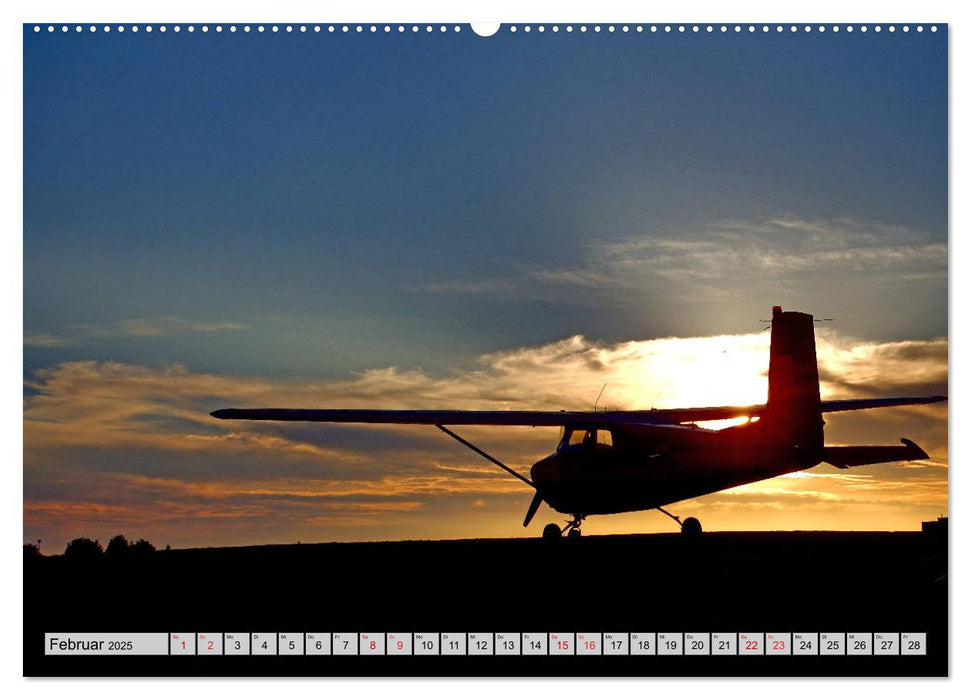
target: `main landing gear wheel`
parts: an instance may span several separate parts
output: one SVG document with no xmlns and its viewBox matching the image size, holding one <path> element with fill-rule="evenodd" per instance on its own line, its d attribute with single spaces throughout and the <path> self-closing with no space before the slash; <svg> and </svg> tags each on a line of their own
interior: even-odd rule
<svg viewBox="0 0 971 700">
<path fill-rule="evenodd" d="M 542 537 L 545 540 L 558 540 L 561 536 L 561 530 L 559 526 L 554 523 L 550 523 L 543 528 Z"/>
<path fill-rule="evenodd" d="M 579 539 L 581 535 L 580 529 L 572 529 L 568 531 L 567 536 L 568 539 Z"/>
<path fill-rule="evenodd" d="M 686 518 L 682 521 L 679 517 L 669 512 L 661 507 L 657 507 L 657 510 L 674 520 L 678 523 L 681 528 L 681 534 L 687 538 L 696 538 L 701 536 L 702 532 L 702 527 L 700 522 L 697 518 L 691 517 Z"/>
<path fill-rule="evenodd" d="M 681 523 L 681 532 L 683 536 L 690 538 L 696 538 L 701 536 L 702 532 L 702 527 L 700 521 L 696 518 L 692 517 L 688 517 Z"/>
</svg>

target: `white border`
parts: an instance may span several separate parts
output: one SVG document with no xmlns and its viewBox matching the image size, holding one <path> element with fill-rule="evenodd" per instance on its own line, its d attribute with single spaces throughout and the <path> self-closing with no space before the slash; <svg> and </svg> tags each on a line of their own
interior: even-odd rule
<svg viewBox="0 0 971 700">
<path fill-rule="evenodd" d="M 315 688 L 312 681 L 254 680 L 200 681 L 26 681 L 22 679 L 22 628 L 13 630 L 9 620 L 22 619 L 22 472 L 22 265 L 22 109 L 2 110 L 7 139 L 4 196 L 10 234 L 4 237 L 5 324 L 8 335 L 3 346 L 3 420 L 6 451 L 2 507 L 5 557 L 14 556 L 14 567 L 6 566 L 2 592 L 7 611 L 0 649 L 3 683 L 13 694 L 62 699 L 65 693 L 90 692 L 103 696 L 129 698 L 135 693 L 144 698 L 199 697 L 227 691 L 244 698 L 264 694 L 279 684 L 284 693 L 336 693 L 349 697 L 397 697 L 452 698 L 458 693 L 469 700 L 494 700 L 495 694 L 535 697 L 537 693 L 576 696 L 642 697 L 646 694 L 680 697 L 742 692 L 817 700 L 818 695 L 876 693 L 889 698 L 908 697 L 928 692 L 949 697 L 967 696 L 971 652 L 966 595 L 951 595 L 951 681 L 778 681 L 650 680 L 650 687 L 637 680 L 599 681 L 551 680 L 539 681 L 450 681 L 333 680 Z M 795 6 L 766 1 L 725 3 L 708 0 L 666 6 L 610 0 L 582 3 L 567 1 L 545 5 L 534 0 L 499 0 L 471 5 L 423 0 L 370 2 L 364 7 L 286 0 L 271 3 L 222 3 L 176 0 L 155 7 L 128 2 L 93 0 L 82 2 L 61 0 L 3 8 L 4 87 L 10 104 L 22 106 L 22 23 L 48 20 L 134 22 L 288 21 L 411 22 L 578 22 L 727 22 L 866 23 L 913 20 L 950 23 L 950 125 L 968 124 L 967 51 L 959 42 L 967 26 L 957 4 L 932 0 L 850 4 L 844 1 L 820 0 Z M 961 130 L 951 128 L 951 272 L 952 296 L 964 300 L 967 286 L 960 277 L 968 258 L 962 223 L 967 146 Z M 967 581 L 967 559 L 954 557 L 961 550 L 954 543 L 967 541 L 959 504 L 964 490 L 961 474 L 967 436 L 955 430 L 948 459 L 959 471 L 950 473 L 951 552 L 950 575 L 957 581 Z M 951 366 L 950 426 L 961 419 L 960 389 L 966 383 L 961 363 Z M 966 347 L 967 322 L 954 313 L 950 334 L 951 357 L 958 357 Z M 867 595 L 845 580 L 818 595 Z"/>
</svg>

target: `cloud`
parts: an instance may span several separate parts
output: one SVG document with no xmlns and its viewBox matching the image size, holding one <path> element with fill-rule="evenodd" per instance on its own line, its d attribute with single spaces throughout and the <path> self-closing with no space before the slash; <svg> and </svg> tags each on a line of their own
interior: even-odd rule
<svg viewBox="0 0 971 700">
<path fill-rule="evenodd" d="M 24 345 L 33 347 L 56 348 L 87 345 L 114 338 L 152 338 L 183 335 L 194 333 L 208 333 L 246 329 L 247 325 L 224 322 L 197 322 L 175 317 L 154 317 L 150 318 L 128 319 L 102 325 L 86 324 L 73 324 L 56 333 L 46 332 L 24 331 Z"/>
<path fill-rule="evenodd" d="M 66 362 L 36 372 L 24 382 L 24 520 L 27 537 L 54 541 L 88 534 L 109 537 L 124 527 L 153 531 L 157 540 L 201 544 L 286 540 L 364 539 L 453 533 L 515 535 L 530 494 L 517 482 L 429 427 L 225 422 L 210 418 L 209 411 L 225 407 L 341 407 L 477 409 L 589 409 L 606 382 L 600 406 L 624 409 L 676 406 L 759 403 L 765 400 L 769 333 L 602 342 L 575 335 L 556 342 L 484 354 L 468 366 L 441 373 L 398 367 L 377 368 L 341 379 L 240 376 L 195 372 L 182 365 L 149 366 L 110 362 Z M 837 509 L 856 504 L 879 523 L 898 522 L 908 512 L 912 522 L 947 505 L 947 407 L 926 406 L 826 415 L 829 444 L 893 444 L 904 434 L 928 449 L 930 459 L 913 469 L 883 464 L 842 473 L 822 466 L 803 478 L 776 480 L 699 499 L 699 512 L 717 512 L 722 523 L 742 522 L 763 509 L 808 508 L 821 514 L 822 501 Z M 947 384 L 947 340 L 877 342 L 844 336 L 831 329 L 820 329 L 817 347 L 826 398 L 939 392 Z M 554 429 L 467 427 L 458 432 L 515 467 L 524 469 L 553 449 L 558 434 Z M 848 512 L 820 523 L 853 521 Z"/>
<path fill-rule="evenodd" d="M 926 232 L 889 224 L 857 221 L 852 219 L 810 220 L 793 217 L 777 217 L 759 221 L 724 220 L 695 231 L 681 231 L 674 235 L 652 233 L 634 234 L 626 239 L 590 243 L 583 257 L 584 262 L 577 267 L 524 269 L 518 277 L 441 282 L 422 286 L 425 291 L 490 295 L 502 298 L 521 296 L 529 298 L 548 297 L 550 288 L 569 288 L 608 295 L 638 294 L 638 299 L 672 289 L 689 288 L 694 296 L 743 289 L 776 292 L 790 287 L 795 279 L 819 283 L 853 274 L 856 280 L 892 278 L 914 282 L 946 281 L 948 256 L 947 242 Z"/>
<path fill-rule="evenodd" d="M 47 333 L 25 332 L 23 341 L 25 346 L 51 348 L 69 347 L 78 344 L 75 340 L 62 336 Z"/>
<path fill-rule="evenodd" d="M 894 392 L 909 393 L 930 389 L 936 394 L 946 394 L 948 374 L 948 342 L 944 338 L 925 341 L 909 341 L 874 343 L 857 341 L 847 344 L 837 339 L 830 341 L 831 334 L 823 330 L 817 334 L 817 343 L 827 360 L 820 370 L 820 381 L 847 398 L 874 394 L 892 388 Z"/>
</svg>

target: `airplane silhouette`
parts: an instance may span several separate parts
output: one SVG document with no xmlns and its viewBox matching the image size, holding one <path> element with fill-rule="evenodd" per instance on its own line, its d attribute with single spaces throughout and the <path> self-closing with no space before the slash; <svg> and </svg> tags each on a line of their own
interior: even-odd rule
<svg viewBox="0 0 971 700">
<path fill-rule="evenodd" d="M 941 402 L 946 396 L 880 398 L 820 401 L 813 316 L 775 306 L 772 311 L 767 401 L 764 405 L 613 411 L 496 411 L 325 409 L 221 409 L 210 414 L 219 419 L 433 425 L 536 490 L 522 525 L 527 527 L 543 501 L 557 511 L 573 517 L 564 527 L 551 523 L 543 529 L 545 539 L 580 535 L 580 525 L 587 516 L 656 509 L 675 520 L 687 536 L 701 534 L 701 523 L 693 516 L 683 520 L 664 509 L 665 505 L 828 463 L 842 469 L 860 465 L 925 459 L 929 456 L 914 442 L 901 438 L 902 446 L 825 446 L 822 413 Z M 532 465 L 529 479 L 450 430 L 446 425 L 559 426 L 564 431 L 555 452 Z M 694 422 L 737 418 L 748 417 L 745 423 L 717 430 L 698 427 Z"/>
</svg>

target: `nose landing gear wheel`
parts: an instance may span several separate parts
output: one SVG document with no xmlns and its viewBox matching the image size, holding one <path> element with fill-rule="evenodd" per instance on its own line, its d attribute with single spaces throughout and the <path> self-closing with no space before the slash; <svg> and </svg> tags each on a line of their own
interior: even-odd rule
<svg viewBox="0 0 971 700">
<path fill-rule="evenodd" d="M 579 528 L 586 515 L 580 514 L 574 516 L 572 520 L 567 522 L 566 526 L 562 528 L 553 523 L 548 524 L 544 529 L 542 534 L 543 540 L 558 540 L 564 533 L 570 539 L 574 539 L 580 537 L 581 533 Z"/>
<path fill-rule="evenodd" d="M 571 521 L 569 521 L 562 531 L 566 533 L 568 539 L 575 539 L 581 537 L 580 526 L 587 515 L 580 514 L 576 514 Z"/>
</svg>

